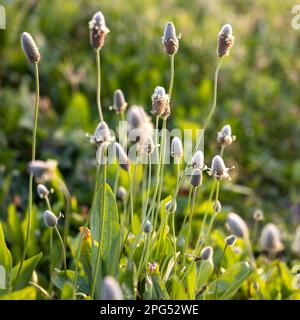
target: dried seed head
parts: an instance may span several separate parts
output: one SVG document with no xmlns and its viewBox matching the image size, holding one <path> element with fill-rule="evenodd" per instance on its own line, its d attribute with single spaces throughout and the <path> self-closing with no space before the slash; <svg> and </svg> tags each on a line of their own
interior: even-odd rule
<svg viewBox="0 0 300 320">
<path fill-rule="evenodd" d="M 57 217 L 52 211 L 48 210 L 47 209 L 44 213 L 44 221 L 46 226 L 52 228 L 57 226 L 60 216 Z"/>
<path fill-rule="evenodd" d="M 127 195 L 127 190 L 122 186 L 120 186 L 117 191 L 117 198 L 122 201 L 124 201 L 126 199 Z"/>
<path fill-rule="evenodd" d="M 191 160 L 190 164 L 193 168 L 197 168 L 201 170 L 203 170 L 205 168 L 204 161 L 204 155 L 202 151 L 200 150 L 193 155 L 193 156 Z"/>
<path fill-rule="evenodd" d="M 194 169 L 193 170 L 191 175 L 191 179 L 190 181 L 192 186 L 195 187 L 199 187 L 202 183 L 202 171 L 200 169 L 196 168 Z"/>
<path fill-rule="evenodd" d="M 253 219 L 257 221 L 263 221 L 264 219 L 264 214 L 262 210 L 258 209 L 253 213 Z"/>
<path fill-rule="evenodd" d="M 217 201 L 213 203 L 213 211 L 216 213 L 220 213 L 222 209 L 222 206 L 219 200 L 217 200 Z"/>
<path fill-rule="evenodd" d="M 21 44 L 24 52 L 26 56 L 30 63 L 35 64 L 37 64 L 40 60 L 40 53 L 37 47 L 35 42 L 30 34 L 26 32 L 23 32 L 21 36 Z"/>
<path fill-rule="evenodd" d="M 231 232 L 236 236 L 240 238 L 247 239 L 249 238 L 249 230 L 247 225 L 243 219 L 238 215 L 234 213 L 229 213 L 227 219 L 227 223 Z"/>
<path fill-rule="evenodd" d="M 158 86 L 157 86 L 151 98 L 152 100 L 152 113 L 154 116 L 158 116 L 167 117 L 170 115 L 170 98 L 168 94 L 166 94 L 164 87 Z"/>
<path fill-rule="evenodd" d="M 213 248 L 210 246 L 206 246 L 208 247 L 203 248 L 200 255 L 201 257 L 201 259 L 205 260 L 212 261 L 213 252 Z"/>
<path fill-rule="evenodd" d="M 49 191 L 47 187 L 46 186 L 42 184 L 38 184 L 37 188 L 37 192 L 40 198 L 42 199 L 48 196 L 49 195 Z"/>
<path fill-rule="evenodd" d="M 106 27 L 105 19 L 104 16 L 101 11 L 99 11 L 93 16 L 91 21 L 89 21 L 90 37 L 90 41 L 91 45 L 95 50 L 100 49 L 103 47 L 105 40 L 106 35 L 111 31 Z"/>
<path fill-rule="evenodd" d="M 209 169 L 208 174 L 215 177 L 215 179 L 220 180 L 224 178 L 229 178 L 227 179 L 231 180 L 229 173 L 230 170 L 234 168 L 235 167 L 229 168 L 227 168 L 222 158 L 218 155 L 217 155 L 213 158 L 212 162 L 211 169 Z"/>
<path fill-rule="evenodd" d="M 298 226 L 295 233 L 294 238 L 292 245 L 292 250 L 297 253 L 300 253 L 300 226 Z"/>
<path fill-rule="evenodd" d="M 228 124 L 222 128 L 220 132 L 218 132 L 217 139 L 218 144 L 225 146 L 230 145 L 234 140 L 235 142 L 236 138 L 231 132 L 231 126 Z"/>
<path fill-rule="evenodd" d="M 172 157 L 177 158 L 181 158 L 183 155 L 183 148 L 182 143 L 179 137 L 174 137 L 171 144 L 171 153 Z"/>
<path fill-rule="evenodd" d="M 225 242 L 228 246 L 233 247 L 235 244 L 237 239 L 235 235 L 229 235 L 229 236 L 225 238 Z"/>
<path fill-rule="evenodd" d="M 162 42 L 164 46 L 165 50 L 169 55 L 173 55 L 177 53 L 179 46 L 179 40 L 181 36 L 177 36 L 174 24 L 172 22 L 168 22 L 165 27 L 164 32 L 164 34 L 162 38 Z"/>
<path fill-rule="evenodd" d="M 104 300 L 123 300 L 123 294 L 120 286 L 118 282 L 111 276 L 105 276 L 103 280 L 101 291 L 101 299 Z"/>
<path fill-rule="evenodd" d="M 117 114 L 118 113 L 122 113 L 125 112 L 126 109 L 128 104 L 127 103 L 126 101 L 123 93 L 122 90 L 118 89 L 114 92 L 113 106 L 110 107 L 111 110 L 115 110 Z"/>
<path fill-rule="evenodd" d="M 223 57 L 224 55 L 228 55 L 230 50 L 234 43 L 234 37 L 232 34 L 232 28 L 230 24 L 225 24 L 222 28 L 218 35 L 218 40 L 217 53 L 219 57 Z"/>
<path fill-rule="evenodd" d="M 143 229 L 146 234 L 147 232 L 147 234 L 151 232 L 151 222 L 148 220 L 147 220 L 144 225 L 144 229 Z"/>
<path fill-rule="evenodd" d="M 177 208 L 177 202 L 175 201 L 172 208 L 172 200 L 170 200 L 166 203 L 165 208 L 167 212 L 176 212 Z"/>
<path fill-rule="evenodd" d="M 56 168 L 57 168 L 57 161 L 53 160 L 42 161 L 40 160 L 37 160 L 29 162 L 28 167 L 28 171 L 34 175 L 34 177 L 41 181 L 46 181 L 50 180 L 53 176 Z"/>
<path fill-rule="evenodd" d="M 104 142 L 111 142 L 112 140 L 112 139 L 109 128 L 106 122 L 105 121 L 101 121 L 97 126 L 94 133 L 90 138 L 90 141 L 91 143 L 99 145 Z"/>
<path fill-rule="evenodd" d="M 260 241 L 262 249 L 268 251 L 266 252 L 275 253 L 282 250 L 283 249 L 283 245 L 281 241 L 280 231 L 279 230 L 275 224 L 271 223 L 269 223 L 263 228 Z"/>
<path fill-rule="evenodd" d="M 130 169 L 130 161 L 122 146 L 117 142 L 115 142 L 114 145 L 116 149 L 116 154 L 120 167 L 126 171 L 129 171 Z"/>
</svg>

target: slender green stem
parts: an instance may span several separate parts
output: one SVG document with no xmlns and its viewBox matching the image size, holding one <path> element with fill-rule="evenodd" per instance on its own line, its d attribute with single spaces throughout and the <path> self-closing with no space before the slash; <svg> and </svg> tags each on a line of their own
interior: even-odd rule
<svg viewBox="0 0 300 320">
<path fill-rule="evenodd" d="M 226 249 L 227 249 L 228 245 L 226 244 L 223 251 L 221 259 L 221 261 L 217 274 L 217 279 L 216 286 L 214 294 L 214 300 L 216 300 L 218 288 L 219 280 L 221 271 L 224 261 Z"/>
<path fill-rule="evenodd" d="M 190 209 L 191 200 L 191 196 L 193 191 L 193 188 L 190 188 L 189 193 L 188 200 L 187 211 L 185 213 L 184 218 L 181 229 L 179 233 L 181 232 L 186 223 L 186 221 L 189 215 Z"/>
<path fill-rule="evenodd" d="M 100 175 L 100 163 L 98 163 L 96 169 L 96 176 L 95 181 L 93 194 L 92 205 L 88 216 L 85 223 L 84 228 L 84 229 L 81 234 L 79 243 L 78 250 L 76 256 L 76 263 L 74 281 L 74 298 L 76 297 L 77 285 L 79 269 L 79 264 L 82 248 L 83 239 L 85 234 L 85 232 L 89 224 L 91 213 L 94 209 L 96 201 L 96 197 L 98 188 L 98 183 Z"/>
<path fill-rule="evenodd" d="M 215 111 L 216 107 L 217 100 L 218 76 L 222 61 L 221 57 L 218 61 L 214 77 L 214 86 L 213 101 L 210 112 L 204 123 L 203 130 L 203 132 L 207 129 L 209 123 Z M 184 169 L 177 187 L 174 192 L 172 199 L 173 202 L 175 202 L 177 198 L 177 195 L 180 189 L 183 184 L 185 179 L 185 174 L 184 176 L 185 169 Z M 202 133 L 201 137 L 195 146 L 195 147 L 185 168 L 188 166 L 191 160 L 193 154 L 198 150 L 200 145 L 202 142 L 204 135 Z"/>
<path fill-rule="evenodd" d="M 196 195 L 197 191 L 197 188 L 193 188 L 192 205 L 191 210 L 189 214 L 189 223 L 188 232 L 185 243 L 184 248 L 184 253 L 183 251 L 184 259 L 185 261 L 185 257 L 189 241 L 191 230 L 193 216 L 195 204 Z"/>
<path fill-rule="evenodd" d="M 53 262 L 53 230 L 54 229 L 50 228 L 49 233 L 49 254 L 50 258 L 49 265 L 49 277 L 50 281 L 48 290 L 51 294 L 52 288 L 52 283 L 51 278 L 52 280 Z M 52 211 L 52 208 L 49 199 L 49 198 L 46 194 L 45 199 L 45 200 L 48 210 Z"/>
<path fill-rule="evenodd" d="M 172 221 L 173 241 L 174 258 L 174 275 L 178 274 L 177 273 L 177 253 L 176 242 L 176 238 L 175 221 L 175 212 L 176 214 L 175 210 L 172 215 Z"/>
<path fill-rule="evenodd" d="M 147 211 L 149 200 L 151 185 L 151 156 L 149 153 L 148 158 L 148 179 L 147 184 L 146 199 L 143 211 L 143 218 L 144 220 Z"/>
<path fill-rule="evenodd" d="M 146 233 L 145 232 L 144 239 L 144 244 L 141 258 L 138 269 L 137 274 L 137 279 L 139 279 L 140 274 L 143 267 L 144 263 L 145 256 L 148 249 L 147 249 L 149 245 L 148 242 L 149 242 L 147 238 L 148 238 Z"/>
<path fill-rule="evenodd" d="M 101 246 L 103 237 L 104 227 L 104 213 L 106 204 L 105 197 L 106 192 L 105 188 L 106 184 L 106 158 L 105 160 L 107 150 L 104 146 L 105 149 L 103 151 L 104 162 L 102 166 L 103 167 L 102 182 L 101 204 L 100 221 L 99 227 L 100 233 L 98 245 L 98 250 L 97 254 L 96 265 L 93 277 L 93 281 L 91 289 L 91 297 L 93 300 L 94 296 L 95 290 L 100 262 L 101 252 Z M 101 160 L 100 163 L 102 162 Z"/>
<path fill-rule="evenodd" d="M 162 145 L 160 157 L 160 164 L 161 162 L 159 177 L 159 186 L 156 203 L 156 210 L 154 215 L 154 219 L 153 230 L 157 229 L 156 228 L 157 223 L 158 219 L 158 215 L 160 207 L 161 196 L 163 183 L 164 179 L 163 180 L 164 172 L 164 166 L 166 147 L 166 123 L 167 119 L 165 118 L 163 119 L 162 138 Z"/>
<path fill-rule="evenodd" d="M 207 232 L 205 238 L 205 242 L 203 244 L 204 246 L 205 244 L 208 240 L 213 224 L 216 217 L 218 213 L 214 209 L 214 212 L 211 218 Z M 219 197 L 220 181 L 217 181 L 216 188 L 215 202 L 213 203 L 216 204 L 217 202 Z"/>
<path fill-rule="evenodd" d="M 198 238 L 196 242 L 195 250 L 194 252 L 196 253 L 200 251 L 201 249 L 201 247 L 199 248 L 200 245 L 202 240 L 203 240 L 202 238 L 204 233 L 204 229 L 206 224 L 207 216 L 208 218 L 209 207 L 211 204 L 211 203 L 215 189 L 216 185 L 216 181 L 214 179 L 214 181 L 210 194 L 206 208 L 206 209 L 202 223 L 199 235 L 198 234 Z"/>
<path fill-rule="evenodd" d="M 59 239 L 61 244 L 63 256 L 64 269 L 65 275 L 66 273 L 67 268 L 66 259 L 66 252 L 64 243 L 62 238 L 57 227 L 55 226 L 54 228 Z"/>
<path fill-rule="evenodd" d="M 97 73 L 97 106 L 100 119 L 101 123 L 103 120 L 103 115 L 101 105 L 101 98 L 100 100 L 101 92 L 101 71 L 100 54 L 100 49 L 97 49 L 96 51 L 96 55 Z"/>
<path fill-rule="evenodd" d="M 168 94 L 171 99 L 172 94 L 174 79 L 174 60 L 175 54 L 170 56 L 170 80 Z"/>
<path fill-rule="evenodd" d="M 15 290 L 26 256 L 27 251 L 29 242 L 31 227 L 31 223 L 33 204 L 33 173 L 30 173 L 29 180 L 28 206 L 29 210 L 28 211 L 28 217 L 26 235 L 24 248 L 21 261 L 18 269 L 17 274 L 14 285 L 13 286 L 13 291 Z M 32 161 L 35 161 L 36 157 L 36 140 L 38 120 L 39 100 L 39 77 L 38 64 L 35 64 L 35 77 L 36 93 L 36 97 L 34 117 L 34 125 L 32 135 Z"/>
</svg>

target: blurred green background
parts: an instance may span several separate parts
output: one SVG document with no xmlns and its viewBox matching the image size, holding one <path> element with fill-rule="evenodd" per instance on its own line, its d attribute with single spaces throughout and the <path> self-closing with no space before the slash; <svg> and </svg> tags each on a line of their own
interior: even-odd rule
<svg viewBox="0 0 300 320">
<path fill-rule="evenodd" d="M 56 159 L 71 191 L 78 199 L 79 206 L 89 205 L 93 183 L 94 149 L 85 136 L 86 131 L 92 133 L 98 121 L 95 95 L 96 89 L 95 55 L 89 44 L 88 22 L 96 11 L 101 10 L 111 31 L 101 52 L 102 70 L 102 102 L 105 118 L 113 129 L 118 117 L 107 108 L 111 105 L 114 90 L 121 87 L 129 104 L 142 104 L 149 113 L 151 109 L 151 95 L 156 85 L 167 86 L 169 77 L 169 60 L 162 47 L 161 40 L 165 23 L 171 19 L 182 36 L 176 60 L 172 113 L 168 123 L 169 128 L 200 128 L 208 112 L 212 99 L 213 75 L 216 62 L 216 49 L 217 35 L 223 23 L 232 23 L 236 43 L 229 56 L 224 59 L 219 78 L 218 107 L 205 137 L 206 164 L 210 165 L 210 160 L 217 151 L 216 134 L 224 124 L 229 123 L 238 140 L 226 150 L 225 161 L 228 166 L 235 165 L 232 183 L 226 183 L 221 193 L 221 200 L 226 209 L 236 211 L 247 218 L 251 216 L 255 208 L 262 208 L 267 216 L 278 221 L 284 220 L 286 224 L 295 223 L 300 220 L 300 132 L 299 111 L 300 95 L 299 87 L 300 65 L 299 53 L 300 31 L 291 27 L 293 1 L 245 0 L 212 1 L 202 0 L 176 1 L 169 0 L 131 1 L 110 0 L 98 1 L 91 0 L 12 1 L 1 1 L 6 8 L 7 28 L 0 31 L 0 187 L 1 218 L 5 217 L 7 205 L 13 201 L 24 207 L 27 199 L 27 182 L 26 165 L 31 156 L 31 135 L 34 99 L 34 83 L 33 70 L 26 60 L 20 46 L 20 36 L 23 31 L 31 33 L 39 46 L 42 56 L 40 64 L 41 97 L 37 159 Z M 165 195 L 169 195 L 171 174 L 168 170 Z"/>
</svg>

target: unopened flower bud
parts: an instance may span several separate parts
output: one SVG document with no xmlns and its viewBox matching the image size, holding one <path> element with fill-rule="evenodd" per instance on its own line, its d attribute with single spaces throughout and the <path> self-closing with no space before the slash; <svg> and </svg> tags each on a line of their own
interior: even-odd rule
<svg viewBox="0 0 300 320">
<path fill-rule="evenodd" d="M 118 282 L 111 276 L 105 276 L 103 280 L 103 281 L 101 289 L 101 299 L 104 300 L 123 300 L 123 294 L 120 286 Z"/>
<path fill-rule="evenodd" d="M 148 154 L 148 155 L 153 153 L 155 149 L 156 146 L 155 145 L 151 136 L 149 136 L 146 140 L 142 146 L 141 151 L 142 153 L 147 154 Z"/>
<path fill-rule="evenodd" d="M 200 255 L 201 257 L 201 259 L 205 260 L 212 261 L 213 252 L 213 248 L 210 246 L 206 246 L 208 247 L 203 248 Z"/>
<path fill-rule="evenodd" d="M 264 219 L 264 214 L 262 210 L 258 209 L 256 210 L 255 211 L 253 215 L 254 220 L 259 221 L 265 220 Z"/>
<path fill-rule="evenodd" d="M 46 226 L 52 228 L 57 226 L 60 216 L 57 217 L 52 211 L 48 210 L 47 209 L 44 213 L 44 221 Z"/>
<path fill-rule="evenodd" d="M 38 196 L 42 199 L 48 196 L 49 195 L 49 191 L 47 187 L 46 186 L 42 184 L 38 184 L 37 189 Z"/>
<path fill-rule="evenodd" d="M 173 204 L 172 200 L 170 200 L 166 203 L 165 208 L 167 212 L 176 212 L 177 208 L 177 204 L 176 200 Z"/>
<path fill-rule="evenodd" d="M 91 21 L 89 21 L 90 37 L 90 42 L 92 47 L 96 50 L 101 49 L 103 46 L 105 42 L 105 38 L 106 36 L 110 31 L 106 26 L 105 20 L 104 16 L 101 11 L 98 11 L 93 17 Z"/>
<path fill-rule="evenodd" d="M 151 232 L 151 223 L 148 219 L 145 223 L 144 228 L 144 232 L 147 233 L 147 234 Z"/>
<path fill-rule="evenodd" d="M 118 113 L 122 113 L 125 112 L 126 109 L 128 104 L 127 103 L 125 100 L 124 94 L 123 94 L 122 90 L 118 89 L 114 92 L 114 95 L 113 106 L 109 108 L 113 110 L 114 110 Z"/>
<path fill-rule="evenodd" d="M 262 249 L 272 253 L 275 253 L 282 250 L 283 249 L 283 245 L 281 241 L 280 231 L 279 230 L 275 224 L 271 223 L 269 223 L 263 228 L 260 241 Z"/>
<path fill-rule="evenodd" d="M 219 57 L 223 57 L 224 55 L 228 55 L 230 50 L 234 43 L 234 37 L 232 34 L 232 28 L 230 24 L 225 24 L 222 28 L 218 35 L 218 40 L 217 53 Z"/>
<path fill-rule="evenodd" d="M 125 188 L 122 186 L 120 186 L 117 191 L 117 198 L 122 201 L 124 201 L 125 200 L 127 196 L 127 192 Z"/>
<path fill-rule="evenodd" d="M 243 219 L 238 215 L 234 213 L 229 213 L 227 219 L 227 223 L 231 232 L 236 236 L 240 238 L 247 239 L 249 238 L 249 230 L 247 225 Z"/>
<path fill-rule="evenodd" d="M 183 154 L 183 148 L 182 143 L 179 137 L 174 137 L 171 144 L 171 153 L 172 157 L 177 158 L 181 158 Z"/>
<path fill-rule="evenodd" d="M 164 34 L 162 38 L 162 42 L 164 46 L 165 50 L 169 55 L 173 55 L 177 53 L 179 47 L 179 43 L 180 35 L 178 36 L 177 37 L 176 32 L 174 24 L 172 22 L 168 22 L 165 27 Z"/>
<path fill-rule="evenodd" d="M 21 44 L 24 52 L 26 56 L 30 63 L 35 64 L 36 64 L 39 62 L 40 58 L 40 53 L 37 47 L 35 42 L 30 34 L 26 32 L 23 32 L 21 36 Z"/>
<path fill-rule="evenodd" d="M 220 213 L 222 209 L 222 206 L 219 200 L 217 200 L 217 201 L 213 203 L 213 211 L 216 213 Z"/>
<path fill-rule="evenodd" d="M 168 94 L 166 94 L 165 90 L 162 86 L 157 86 L 151 98 L 152 100 L 152 114 L 155 116 L 164 116 L 168 117 L 170 113 L 170 98 Z"/>
<path fill-rule="evenodd" d="M 199 187 L 202 183 L 202 171 L 200 169 L 196 168 L 192 171 L 191 177 L 191 181 L 190 181 L 192 186 L 195 187 Z"/>
<path fill-rule="evenodd" d="M 117 142 L 115 142 L 114 145 L 116 149 L 116 153 L 119 165 L 120 165 L 120 167 L 126 171 L 129 171 L 130 169 L 130 161 L 122 146 Z"/>
<path fill-rule="evenodd" d="M 237 239 L 235 235 L 231 235 L 225 238 L 225 242 L 229 247 L 233 247 L 235 244 Z"/>
</svg>

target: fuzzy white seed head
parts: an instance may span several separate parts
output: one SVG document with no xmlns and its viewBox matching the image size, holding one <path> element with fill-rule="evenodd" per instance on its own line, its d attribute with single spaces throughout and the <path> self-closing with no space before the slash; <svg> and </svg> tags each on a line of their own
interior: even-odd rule
<svg viewBox="0 0 300 320">
<path fill-rule="evenodd" d="M 123 294 L 120 286 L 118 282 L 111 276 L 105 276 L 103 280 L 101 291 L 101 299 L 104 300 L 123 300 Z"/>
<path fill-rule="evenodd" d="M 205 166 L 204 163 L 204 155 L 202 151 L 200 150 L 198 150 L 193 156 L 190 162 L 190 164 L 193 168 L 197 168 L 201 170 L 203 170 Z"/>
<path fill-rule="evenodd" d="M 151 111 L 154 116 L 168 117 L 170 114 L 170 98 L 168 94 L 166 94 L 165 88 L 160 86 L 157 86 L 154 91 L 154 92 L 151 97 L 152 103 L 152 111 Z"/>
<path fill-rule="evenodd" d="M 218 40 L 217 53 L 219 57 L 222 57 L 229 54 L 229 51 L 234 44 L 234 38 L 231 25 L 229 24 L 225 24 L 222 28 L 218 35 Z"/>
<path fill-rule="evenodd" d="M 232 142 L 236 140 L 236 137 L 233 135 L 232 134 L 231 126 L 228 124 L 222 128 L 220 132 L 218 132 L 217 139 L 218 144 L 225 146 L 232 144 Z"/>
<path fill-rule="evenodd" d="M 38 184 L 37 189 L 38 196 L 42 199 L 48 196 L 50 192 L 49 192 L 48 188 L 44 185 L 42 184 Z"/>
<path fill-rule="evenodd" d="M 100 49 L 103 47 L 105 40 L 106 35 L 110 32 L 106 25 L 105 19 L 103 13 L 100 11 L 95 14 L 89 22 L 90 36 L 90 42 L 92 47 L 96 50 Z"/>
<path fill-rule="evenodd" d="M 221 180 L 224 178 L 228 178 L 229 180 L 231 179 L 229 173 L 230 170 L 234 168 L 235 167 L 229 168 L 227 168 L 221 156 L 217 155 L 213 158 L 212 162 L 211 167 L 208 171 L 209 175 L 214 176 L 216 180 Z"/>
<path fill-rule="evenodd" d="M 52 228 L 57 226 L 59 219 L 60 218 L 56 216 L 52 211 L 48 210 L 47 209 L 44 213 L 44 221 L 46 226 Z"/>
<path fill-rule="evenodd" d="M 91 143 L 99 145 L 104 142 L 111 142 L 112 140 L 112 139 L 109 128 L 106 122 L 105 121 L 101 121 L 96 128 L 94 133 L 93 136 L 90 137 L 90 141 Z"/>
<path fill-rule="evenodd" d="M 30 34 L 26 32 L 23 32 L 21 36 L 21 42 L 22 48 L 29 62 L 33 64 L 37 64 L 40 60 L 40 53 L 36 44 L 34 40 Z"/>
<path fill-rule="evenodd" d="M 179 137 L 174 137 L 171 144 L 171 153 L 172 157 L 177 158 L 181 158 L 183 155 L 183 148 L 182 143 Z"/>
<path fill-rule="evenodd" d="M 243 219 L 238 215 L 234 213 L 229 213 L 227 219 L 227 223 L 231 232 L 237 237 L 245 239 L 248 239 L 249 237 L 249 230 L 247 225 Z"/>
<path fill-rule="evenodd" d="M 114 92 L 113 104 L 114 105 L 110 107 L 110 109 L 116 111 L 116 113 L 121 113 L 125 112 L 126 109 L 128 104 L 127 103 L 126 101 L 123 93 L 122 90 L 118 89 Z"/>
<path fill-rule="evenodd" d="M 269 223 L 263 228 L 260 241 L 262 249 L 266 251 L 271 253 L 275 253 L 281 251 L 283 248 L 283 244 L 282 244 L 280 232 L 278 228 L 275 224 L 271 223 Z"/>
</svg>

